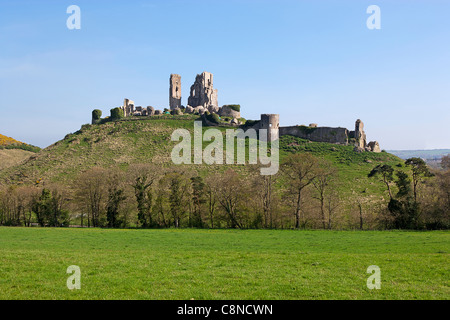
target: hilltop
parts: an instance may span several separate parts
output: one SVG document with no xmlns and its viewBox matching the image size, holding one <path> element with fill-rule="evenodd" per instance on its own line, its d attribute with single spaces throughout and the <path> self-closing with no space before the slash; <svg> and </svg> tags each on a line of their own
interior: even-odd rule
<svg viewBox="0 0 450 320">
<path fill-rule="evenodd" d="M 19 149 L 28 151 L 33 152 L 35 153 L 40 151 L 41 149 L 38 147 L 19 141 L 7 136 L 0 134 L 0 150 L 7 149 Z"/>
<path fill-rule="evenodd" d="M 16 145 L 23 144 L 23 143 L 14 139 L 10 137 L 5 136 L 1 134 L 0 135 L 0 147 L 3 146 Z"/>
</svg>

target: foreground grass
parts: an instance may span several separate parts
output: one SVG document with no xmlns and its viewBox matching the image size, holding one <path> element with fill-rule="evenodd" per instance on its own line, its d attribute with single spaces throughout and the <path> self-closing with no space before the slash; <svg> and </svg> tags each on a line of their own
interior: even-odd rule
<svg viewBox="0 0 450 320">
<path fill-rule="evenodd" d="M 0 299 L 361 299 L 449 299 L 449 232 L 430 232 L 370 231 L 364 232 L 342 231 L 331 232 L 325 231 L 219 230 L 135 230 L 0 228 Z M 81 290 L 69 291 L 66 286 L 66 270 L 71 264 L 81 267 Z M 365 270 L 371 265 L 378 265 L 381 269 L 381 290 L 370 290 L 365 286 L 368 275 Z"/>
</svg>

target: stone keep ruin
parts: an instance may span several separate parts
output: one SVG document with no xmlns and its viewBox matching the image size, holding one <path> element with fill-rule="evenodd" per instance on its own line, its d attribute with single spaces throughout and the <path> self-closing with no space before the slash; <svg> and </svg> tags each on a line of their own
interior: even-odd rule
<svg viewBox="0 0 450 320">
<path fill-rule="evenodd" d="M 182 107 L 181 106 L 181 76 L 177 74 L 171 74 L 170 79 L 169 100 L 169 105 L 171 110 Z"/>
<path fill-rule="evenodd" d="M 219 112 L 218 101 L 218 90 L 213 88 L 213 74 L 208 72 L 204 72 L 201 74 L 197 75 L 194 83 L 190 89 L 190 95 L 188 99 L 188 105 L 195 107 L 201 106 L 211 112 Z"/>
<path fill-rule="evenodd" d="M 222 124 L 208 121 L 208 116 L 214 114 L 220 117 L 232 119 L 225 125 L 238 126 L 244 125 L 243 118 L 241 121 L 240 107 L 236 109 L 236 105 L 225 105 L 219 108 L 218 101 L 218 90 L 213 88 L 213 74 L 208 72 L 204 72 L 196 75 L 194 83 L 190 88 L 190 94 L 188 98 L 188 103 L 186 107 L 182 106 L 181 85 L 181 76 L 177 74 L 170 74 L 169 101 L 169 109 L 165 109 L 165 111 L 157 110 L 150 106 L 144 108 L 140 106 L 136 106 L 133 100 L 125 99 L 123 105 L 119 108 L 122 110 L 125 117 L 136 116 L 152 116 L 164 114 L 199 114 L 207 125 L 216 126 Z M 369 151 L 372 152 L 381 152 L 379 144 L 376 140 L 367 143 L 363 123 L 359 118 L 356 122 L 354 131 L 339 127 L 320 127 L 316 124 L 290 126 L 280 127 L 278 114 L 262 114 L 259 121 L 252 121 L 252 125 L 245 124 L 244 128 L 263 129 L 268 130 L 268 140 L 273 141 L 284 135 L 290 135 L 316 142 L 324 142 L 345 145 L 355 145 L 354 151 L 359 152 Z"/>
</svg>

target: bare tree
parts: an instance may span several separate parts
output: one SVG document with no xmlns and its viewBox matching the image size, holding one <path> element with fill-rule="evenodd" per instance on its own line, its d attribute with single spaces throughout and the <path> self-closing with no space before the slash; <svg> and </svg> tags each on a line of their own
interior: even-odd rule
<svg viewBox="0 0 450 320">
<path fill-rule="evenodd" d="M 323 229 L 326 229 L 325 204 L 329 186 L 333 179 L 336 177 L 337 171 L 331 164 L 330 162 L 322 159 L 318 162 L 318 167 L 316 173 L 316 178 L 312 182 L 316 192 L 315 198 L 319 201 L 320 205 L 320 209 L 322 224 Z M 331 203 L 332 197 L 328 197 L 328 210 L 330 214 L 330 210 L 333 204 Z M 328 228 L 331 229 L 331 217 L 329 214 L 328 224 Z"/>
<path fill-rule="evenodd" d="M 241 204 L 245 201 L 245 197 L 248 191 L 245 180 L 241 179 L 238 174 L 234 171 L 230 169 L 226 171 L 223 175 L 217 177 L 217 182 L 215 186 L 215 191 L 218 202 L 225 213 L 229 223 L 232 228 L 243 228 L 239 214 L 239 208 Z"/>
<path fill-rule="evenodd" d="M 338 192 L 336 189 L 332 189 L 331 191 L 326 194 L 325 198 L 326 208 L 328 216 L 328 229 L 331 230 L 336 214 L 336 212 L 340 205 L 340 200 Z"/>
<path fill-rule="evenodd" d="M 82 212 L 81 217 L 81 224 L 83 225 L 84 212 L 87 212 L 88 226 L 96 227 L 100 226 L 100 219 L 104 212 L 107 190 L 107 170 L 98 167 L 94 167 L 80 174 L 76 180 L 74 187 L 76 191 L 76 198 Z"/>
<path fill-rule="evenodd" d="M 215 176 L 211 175 L 205 179 L 206 184 L 205 185 L 206 193 L 206 197 L 207 201 L 206 201 L 209 219 L 210 221 L 210 228 L 214 228 L 215 225 L 214 220 L 215 222 L 215 217 L 217 206 L 216 188 L 215 190 L 216 183 L 216 179 Z"/>
<path fill-rule="evenodd" d="M 295 218 L 295 228 L 300 229 L 300 220 L 303 228 L 306 226 L 306 222 L 304 214 L 302 210 L 303 193 L 305 188 L 312 184 L 312 183 L 317 176 L 318 162 L 318 158 L 308 153 L 304 153 L 300 154 L 290 154 L 280 168 L 288 181 L 289 187 L 289 194 L 295 197 L 295 210 L 294 214 Z"/>
</svg>

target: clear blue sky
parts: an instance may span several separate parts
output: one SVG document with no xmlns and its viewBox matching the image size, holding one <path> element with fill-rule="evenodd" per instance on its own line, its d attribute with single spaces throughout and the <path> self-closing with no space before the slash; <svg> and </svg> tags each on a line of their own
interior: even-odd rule
<svg viewBox="0 0 450 320">
<path fill-rule="evenodd" d="M 108 0 L 71 1 L 59 0 L 0 0 L 0 133 L 44 148 L 90 122 L 92 109 L 99 108 L 107 116 L 110 109 L 121 105 L 124 98 L 130 98 L 139 105 L 163 108 L 168 106 L 169 77 L 171 73 L 181 74 L 183 104 L 187 103 L 189 88 L 198 72 L 208 71 L 214 73 L 214 85 L 219 91 L 219 104 L 241 104 L 242 116 L 248 119 L 259 119 L 261 113 L 279 113 L 281 125 L 317 123 L 322 126 L 337 126 L 353 128 L 356 119 L 363 119 L 368 140 L 379 140 L 382 149 L 413 149 L 450 148 L 450 1 L 401 1 L 355 0 L 351 1 L 219 0 L 208 1 L 184 0 Z M 367 7 L 376 3 L 381 9 L 381 30 L 370 30 L 366 27 Z M 73 3 L 81 7 L 81 30 L 67 30 L 67 7 Z"/>
</svg>

